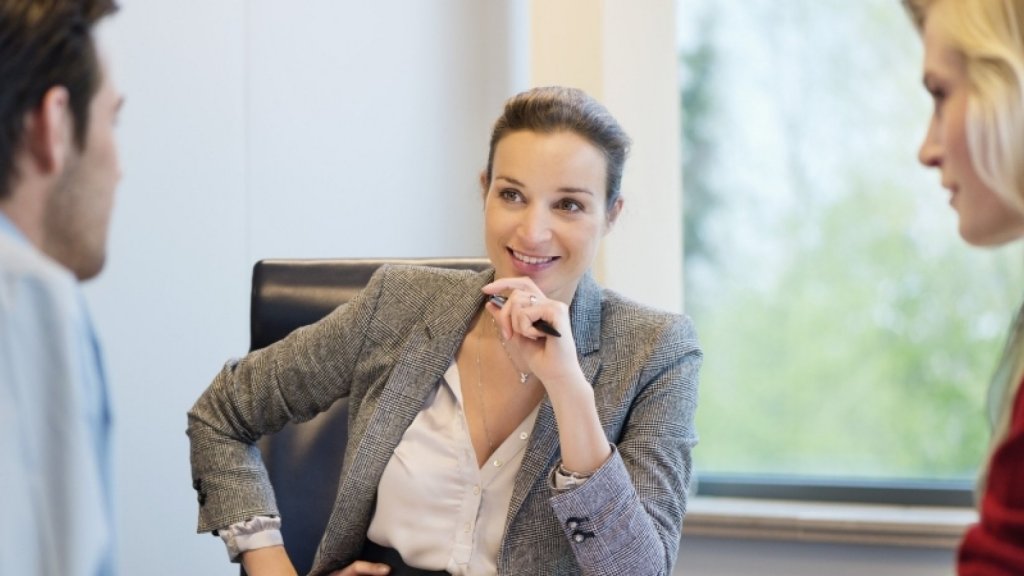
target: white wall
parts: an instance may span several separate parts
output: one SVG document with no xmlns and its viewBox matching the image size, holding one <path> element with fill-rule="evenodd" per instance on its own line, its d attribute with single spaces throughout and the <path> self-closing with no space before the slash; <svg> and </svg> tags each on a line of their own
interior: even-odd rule
<svg viewBox="0 0 1024 576">
<path fill-rule="evenodd" d="M 272 2 L 267 0 L 122 0 L 123 9 L 102 31 L 116 78 L 127 99 L 119 127 L 124 175 L 115 211 L 108 269 L 85 289 L 105 348 L 115 404 L 121 566 L 124 574 L 237 574 L 216 538 L 195 536 L 196 506 L 189 473 L 185 413 L 226 359 L 247 350 L 249 269 L 262 257 L 482 255 L 481 203 L 477 177 L 485 162 L 490 126 L 510 92 L 515 62 L 509 51 L 513 3 L 470 0 L 409 0 Z"/>
<path fill-rule="evenodd" d="M 209 2 L 198 0 L 147 2 L 129 0 L 104 30 L 116 80 L 127 98 L 119 129 L 124 178 L 116 204 L 107 270 L 86 289 L 107 357 L 114 402 L 121 564 L 123 574 L 234 574 L 212 538 L 194 536 L 196 507 L 190 479 L 184 413 L 225 358 L 245 350 L 247 253 L 246 235 L 245 132 L 244 0 Z"/>
<path fill-rule="evenodd" d="M 250 6 L 246 60 L 248 136 L 246 176 L 249 193 L 248 255 L 254 259 L 270 256 L 417 256 L 482 254 L 482 204 L 477 175 L 485 164 L 490 127 L 509 91 L 505 54 L 508 36 L 502 16 L 502 4 L 467 0 L 436 2 L 393 0 L 386 2 L 339 2 L 332 0 L 308 0 L 301 2 L 255 2 Z"/>
</svg>

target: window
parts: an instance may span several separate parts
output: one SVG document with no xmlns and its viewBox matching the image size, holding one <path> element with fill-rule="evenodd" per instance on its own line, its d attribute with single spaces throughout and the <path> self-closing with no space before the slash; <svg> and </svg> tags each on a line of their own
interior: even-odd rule
<svg viewBox="0 0 1024 576">
<path fill-rule="evenodd" d="M 988 442 L 986 390 L 1011 318 L 1024 286 L 1019 249 L 979 250 L 966 247 L 956 233 L 956 221 L 936 174 L 918 165 L 916 155 L 931 108 L 920 82 L 922 49 L 915 31 L 896 0 L 679 0 L 683 111 L 686 308 L 696 323 L 706 354 L 697 424 L 702 440 L 695 454 L 698 481 L 752 478 L 755 485 L 769 486 L 781 476 L 796 488 L 831 483 L 853 487 L 897 485 L 970 488 Z"/>
</svg>

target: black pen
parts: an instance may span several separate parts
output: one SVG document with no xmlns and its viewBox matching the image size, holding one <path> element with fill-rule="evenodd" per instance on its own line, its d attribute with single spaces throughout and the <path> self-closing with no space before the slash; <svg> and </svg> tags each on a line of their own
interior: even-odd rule
<svg viewBox="0 0 1024 576">
<path fill-rule="evenodd" d="M 535 320 L 532 325 L 542 332 L 551 336 L 558 337 L 562 336 L 552 325 L 543 319 Z M 503 307 L 508 298 L 500 295 L 491 295 L 488 300 L 499 308 L 499 309 Z"/>
</svg>

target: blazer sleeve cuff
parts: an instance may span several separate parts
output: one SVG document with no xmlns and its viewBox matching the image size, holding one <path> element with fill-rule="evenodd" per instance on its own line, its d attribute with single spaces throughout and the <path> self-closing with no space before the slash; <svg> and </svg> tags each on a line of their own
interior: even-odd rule
<svg viewBox="0 0 1024 576">
<path fill-rule="evenodd" d="M 227 528 L 219 530 L 218 534 L 225 544 L 230 560 L 235 563 L 240 562 L 242 553 L 251 550 L 273 546 L 283 545 L 283 540 L 280 530 L 281 522 L 279 517 L 257 516 L 246 521 L 233 524 Z"/>
<path fill-rule="evenodd" d="M 651 558 L 661 558 L 663 548 L 639 499 L 621 455 L 613 444 L 611 457 L 584 483 L 571 490 L 559 490 L 552 488 L 553 495 L 549 501 L 583 573 L 607 573 L 605 569 L 631 556 L 638 565 L 638 574 L 652 573 Z M 653 573 L 660 573 L 655 567 Z"/>
</svg>

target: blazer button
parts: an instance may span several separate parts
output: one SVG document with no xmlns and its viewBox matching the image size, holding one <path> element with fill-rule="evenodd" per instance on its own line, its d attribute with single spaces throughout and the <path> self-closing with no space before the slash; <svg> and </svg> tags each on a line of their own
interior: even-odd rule
<svg viewBox="0 0 1024 576">
<path fill-rule="evenodd" d="M 566 522 L 566 526 L 571 530 L 575 530 L 581 523 L 589 520 L 589 517 L 569 517 Z"/>
<path fill-rule="evenodd" d="M 578 530 L 573 533 L 571 537 L 573 541 L 577 543 L 581 543 L 585 541 L 585 540 L 594 536 L 594 533 L 589 531 Z"/>
</svg>

